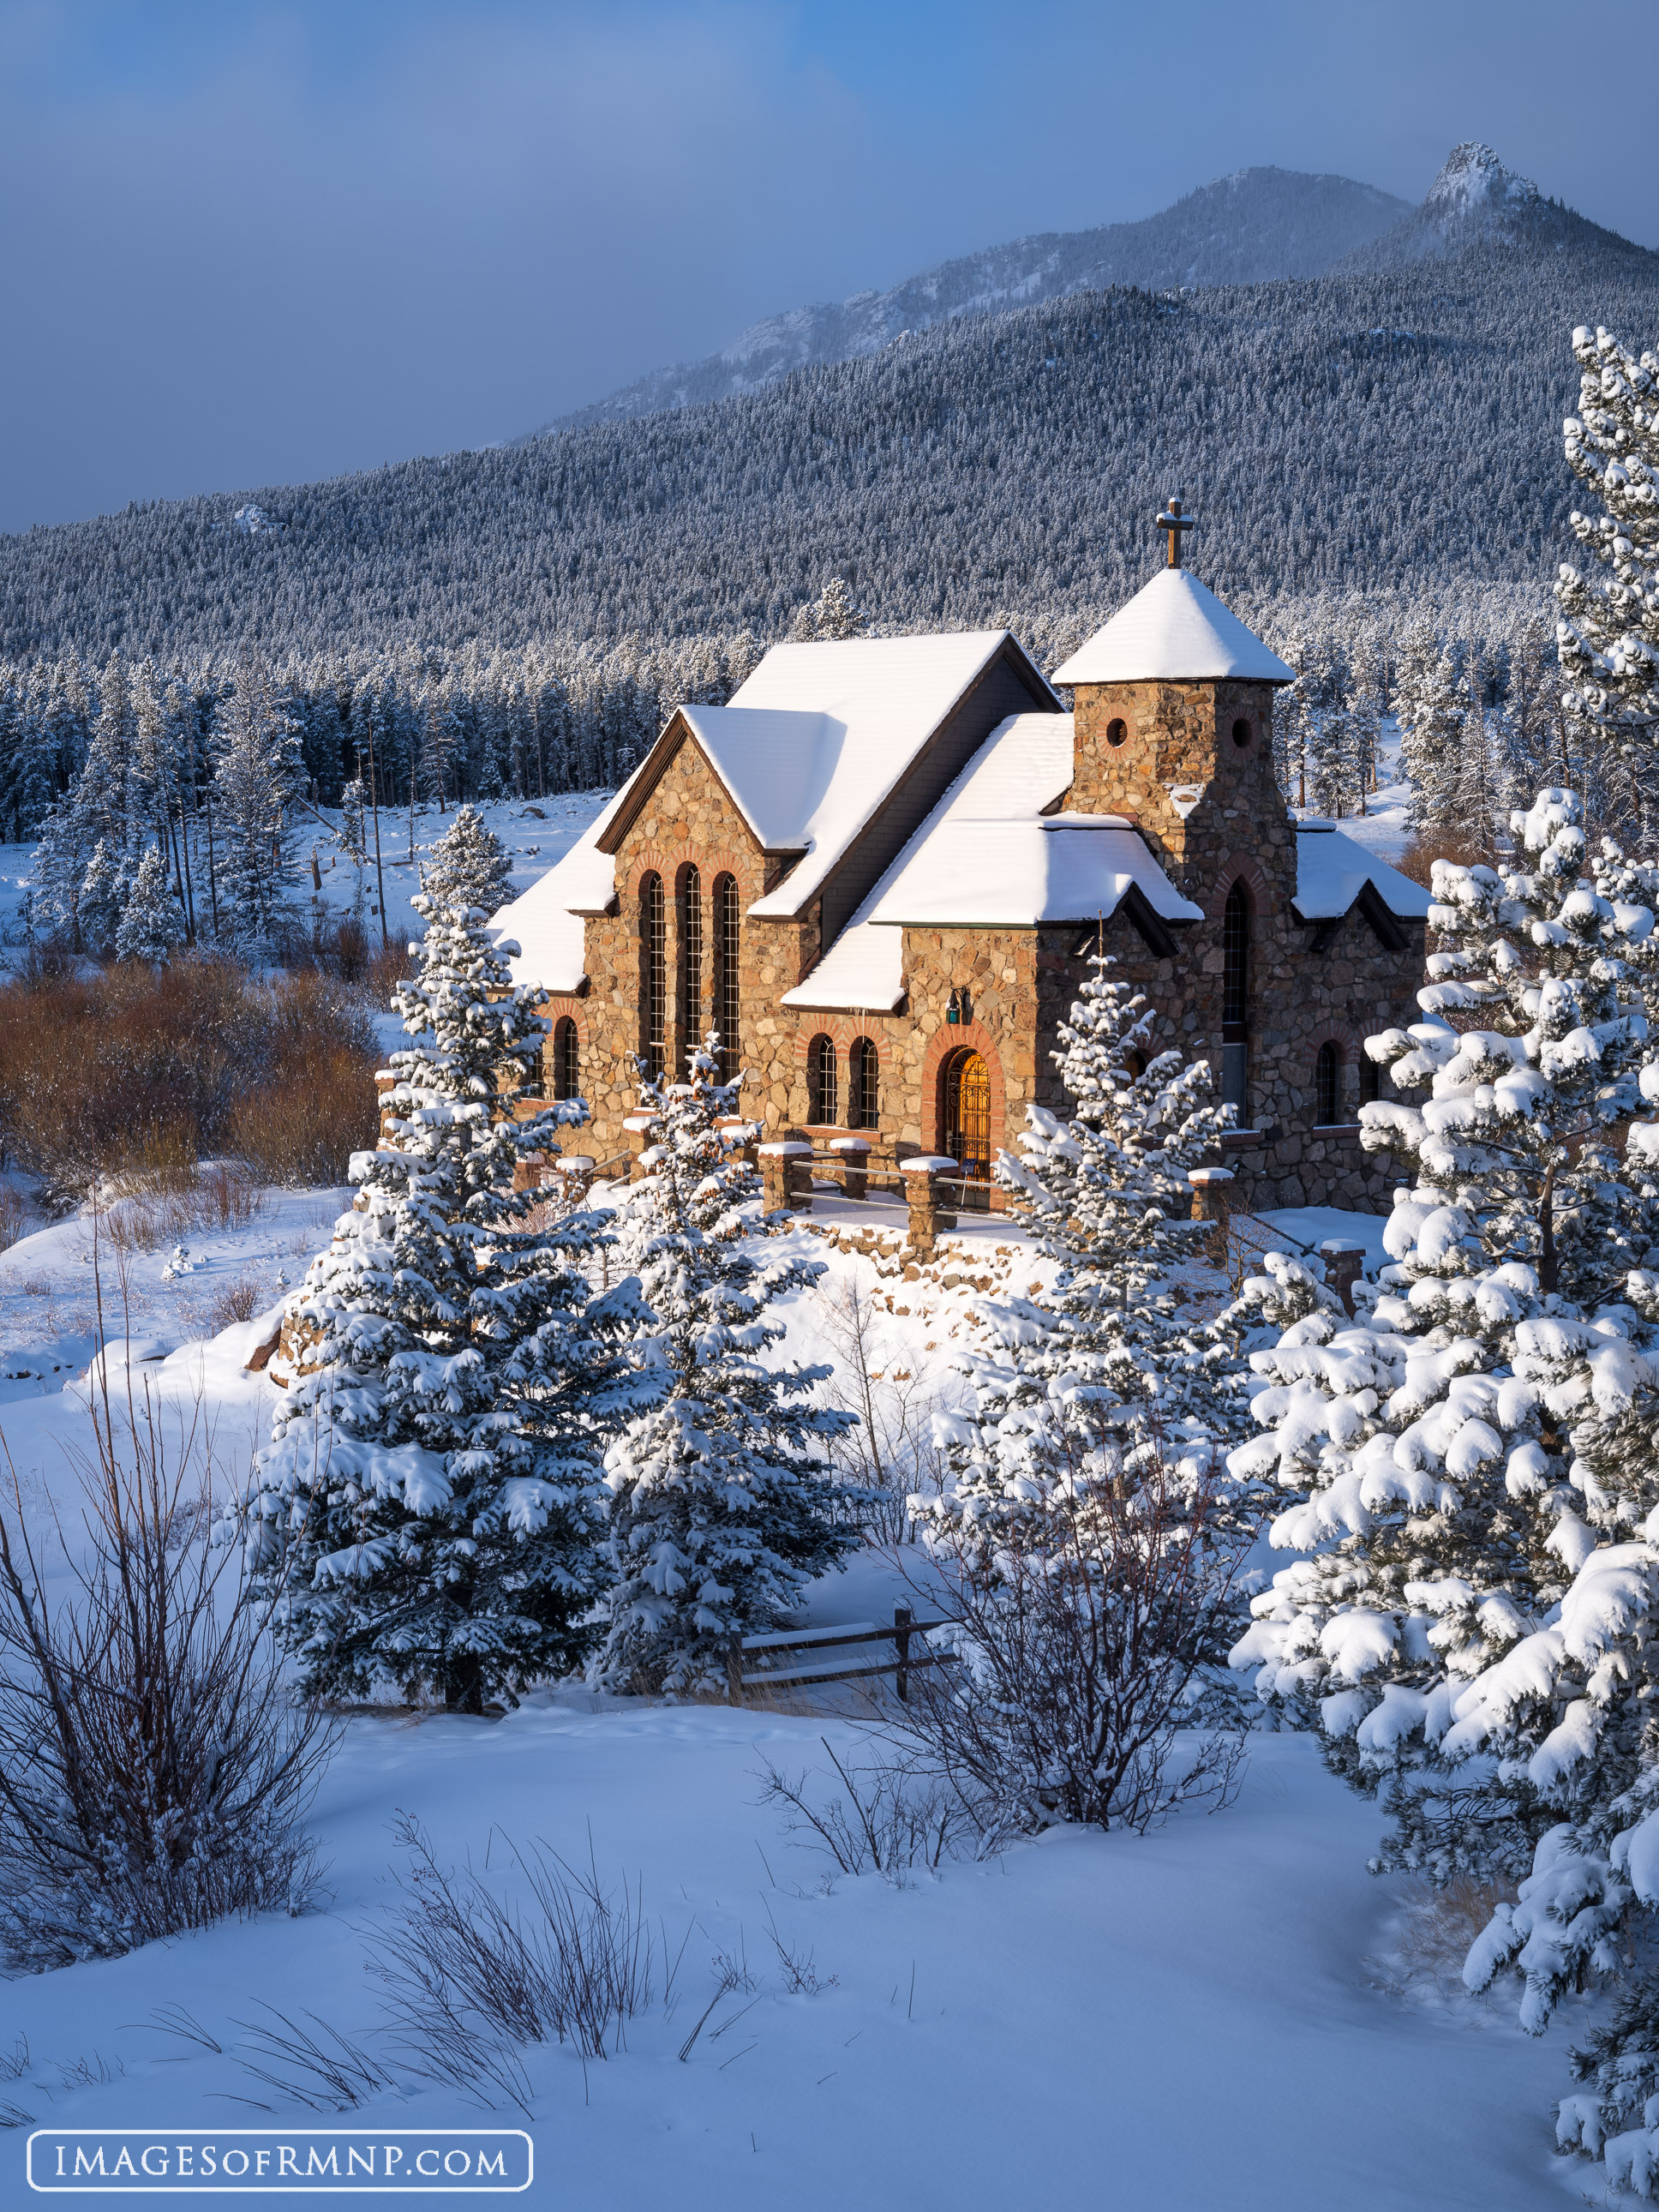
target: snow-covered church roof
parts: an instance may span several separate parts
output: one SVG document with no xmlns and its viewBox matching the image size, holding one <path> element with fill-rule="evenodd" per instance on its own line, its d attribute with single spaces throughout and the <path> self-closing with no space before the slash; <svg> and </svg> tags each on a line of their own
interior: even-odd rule
<svg viewBox="0 0 1659 2212">
<path fill-rule="evenodd" d="M 1164 568 L 1055 672 L 1054 681 L 1064 684 L 1165 680 L 1247 680 L 1283 684 L 1293 682 L 1297 674 L 1245 626 L 1203 583 L 1185 568 Z"/>
<path fill-rule="evenodd" d="M 1134 827 L 1121 817 L 1046 813 L 1073 781 L 1073 720 L 1069 715 L 1025 713 L 1000 725 L 907 844 L 810 975 L 781 997 L 787 1006 L 855 1012 L 891 1011 L 903 996 L 902 933 L 905 927 L 1020 927 L 1113 915 L 1126 898 L 1141 902 L 1162 921 L 1199 921 L 1202 910 L 1180 896 Z"/>
<path fill-rule="evenodd" d="M 1328 821 L 1304 818 L 1297 823 L 1297 884 L 1293 905 L 1304 921 L 1336 921 L 1348 913 L 1368 887 L 1396 919 L 1425 920 L 1431 898 L 1428 890 L 1384 861 Z"/>
<path fill-rule="evenodd" d="M 800 855 L 783 880 L 748 910 L 759 918 L 787 917 L 801 911 L 893 793 L 960 701 L 1000 653 L 1012 652 L 1035 697 L 1053 696 L 1008 631 L 787 643 L 773 647 L 725 708 L 684 707 L 679 714 L 764 850 Z M 522 948 L 511 963 L 515 976 L 559 993 L 579 989 L 585 972 L 581 915 L 605 910 L 616 891 L 612 851 L 653 785 L 675 743 L 678 716 L 598 820 L 556 867 L 495 917 L 496 933 Z"/>
</svg>

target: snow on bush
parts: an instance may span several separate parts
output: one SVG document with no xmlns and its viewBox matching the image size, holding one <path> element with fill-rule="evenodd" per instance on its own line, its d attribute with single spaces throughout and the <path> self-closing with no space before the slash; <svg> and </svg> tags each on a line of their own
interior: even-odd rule
<svg viewBox="0 0 1659 2212">
<path fill-rule="evenodd" d="M 1055 1272 L 1045 1297 L 981 1302 L 991 1350 L 963 1356 L 971 1400 L 965 1413 L 939 1419 L 951 1468 L 944 1494 L 912 1499 L 912 1513 L 939 1569 L 948 1626 L 934 1640 L 957 1663 L 920 1676 L 905 1729 L 970 1802 L 987 1804 L 998 1821 L 1028 1830 L 1060 1820 L 1141 1828 L 1184 1799 L 1228 1794 L 1237 1747 L 1218 1736 L 1177 1756 L 1176 1735 L 1193 1717 L 1208 1665 L 1225 1651 L 1232 1579 L 1248 1536 L 1249 1509 L 1215 1459 L 1230 1420 L 1224 1338 L 1197 1340 L 1183 1325 L 1171 1279 L 1210 1231 L 1192 1218 L 1188 1170 L 1218 1146 L 1230 1113 L 1209 1103 L 1210 1068 L 1153 1048 L 1153 1014 L 1101 957 L 1061 1028 L 1055 1060 L 1074 1108 L 1071 1120 L 1031 1107 L 1018 1160 L 1001 1155 L 996 1172 Z"/>
</svg>

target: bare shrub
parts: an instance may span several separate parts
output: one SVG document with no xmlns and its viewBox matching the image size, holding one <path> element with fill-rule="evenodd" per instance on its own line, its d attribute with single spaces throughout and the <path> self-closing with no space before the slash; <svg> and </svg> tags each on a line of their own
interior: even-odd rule
<svg viewBox="0 0 1659 2212">
<path fill-rule="evenodd" d="M 1238 1729 L 1201 1730 L 1182 1745 L 1208 1669 L 1230 1637 L 1228 1601 L 1243 1546 L 1240 1536 L 1212 1529 L 1210 1491 L 1148 1453 L 1133 1480 L 1091 1472 L 1085 1460 L 1036 1498 L 995 1519 L 941 1511 L 929 1528 L 928 1544 L 940 1574 L 926 1595 L 947 1618 L 929 1640 L 960 1662 L 912 1674 L 908 1704 L 885 1723 L 889 1735 L 921 1753 L 967 1803 L 992 1808 L 1000 1825 L 1030 1832 L 1060 1820 L 1141 1831 L 1182 1803 L 1225 1804 L 1235 1792 L 1243 1751 Z"/>
<path fill-rule="evenodd" d="M 136 1195 L 122 1195 L 131 1188 L 131 1179 L 125 1174 L 112 1180 L 98 1194 L 100 1231 L 117 1252 L 152 1251 L 204 1226 L 222 1230 L 245 1226 L 269 1211 L 269 1199 L 255 1170 L 240 1162 L 214 1163 L 198 1173 L 192 1163 L 188 1175 L 164 1191 L 146 1191 L 141 1185 Z"/>
<path fill-rule="evenodd" d="M 768 1908 L 769 1936 L 776 1955 L 786 1990 L 787 1994 L 813 1996 L 839 1985 L 838 1975 L 821 1975 L 816 1968 L 814 1951 L 809 1949 L 803 1954 L 790 1949 L 780 1934 Z"/>
<path fill-rule="evenodd" d="M 406 942 L 398 939 L 369 955 L 363 980 L 366 994 L 374 1004 L 384 1006 L 389 1003 L 392 990 L 410 978 L 415 971 L 415 963 L 409 953 Z"/>
<path fill-rule="evenodd" d="M 1415 833 L 1395 865 L 1406 875 L 1425 889 L 1431 889 L 1432 866 L 1438 860 L 1462 866 L 1496 865 L 1498 855 L 1489 842 L 1448 831 L 1430 830 Z"/>
<path fill-rule="evenodd" d="M 890 1750 L 872 1762 L 849 1769 L 823 1737 L 819 1738 L 846 1796 L 814 1790 L 812 1769 L 791 1778 L 769 1759 L 762 1765 L 762 1802 L 786 1807 L 785 1832 L 826 1851 L 841 1871 L 853 1876 L 873 1870 L 891 1879 L 917 1866 L 936 1870 L 945 1861 L 961 1856 L 982 1857 L 1006 1838 L 999 1808 L 981 1794 L 965 1799 L 953 1778 Z"/>
<path fill-rule="evenodd" d="M 245 1227 L 269 1212 L 270 1200 L 258 1179 L 244 1161 L 211 1163 L 201 1171 L 192 1189 L 193 1224 L 224 1230 Z"/>
<path fill-rule="evenodd" d="M 226 1121 L 226 1137 L 230 1148 L 258 1170 L 264 1180 L 292 1187 L 343 1182 L 352 1152 L 374 1145 L 378 1127 L 378 1098 L 372 1061 L 350 1048 L 319 1044 L 287 1054 L 271 1080 L 236 1102 Z"/>
<path fill-rule="evenodd" d="M 909 1498 L 941 1488 L 941 1466 L 931 1425 L 938 1395 L 929 1384 L 902 1364 L 903 1342 L 888 1328 L 872 1296 L 855 1279 L 833 1276 L 818 1295 L 822 1326 L 835 1357 L 831 1381 L 825 1386 L 828 1402 L 854 1418 L 833 1446 L 836 1463 L 849 1487 L 849 1507 L 860 1530 L 873 1544 L 902 1545 L 912 1540 Z"/>
<path fill-rule="evenodd" d="M 252 1319 L 270 1301 L 265 1287 L 256 1276 L 244 1275 L 220 1287 L 208 1302 L 204 1318 L 212 1334 Z"/>
<path fill-rule="evenodd" d="M 0 1249 L 6 1249 L 18 1242 L 27 1233 L 27 1211 L 21 1194 L 11 1185 L 0 1185 Z"/>
<path fill-rule="evenodd" d="M 160 970 L 131 962 L 94 976 L 27 975 L 0 989 L 0 1143 L 63 1201 L 80 1197 L 102 1180 L 118 1179 L 120 1196 L 167 1196 L 193 1176 L 198 1157 L 237 1153 L 275 1179 L 337 1180 L 349 1149 L 374 1139 L 375 1036 L 361 994 L 315 971 L 261 984 L 229 962 L 191 957 Z"/>
<path fill-rule="evenodd" d="M 399 1917 L 391 1927 L 365 1931 L 372 1970 L 386 1990 L 388 2020 L 418 2072 L 454 2083 L 490 2079 L 515 2101 L 520 2101 L 513 2045 L 570 2041 L 585 2061 L 605 2057 L 623 2045 L 627 2022 L 650 2004 L 659 1962 L 639 1888 L 607 1889 L 594 1864 L 580 1873 L 543 1844 L 524 1850 L 506 1839 L 505 1850 L 527 1893 L 522 1907 L 504 1904 L 475 1870 L 441 1868 L 418 1820 L 399 1813 L 393 1833 L 410 1856 Z M 665 1999 L 674 1978 L 664 1952 Z"/>
<path fill-rule="evenodd" d="M 342 2112 L 359 2106 L 397 2086 L 396 2077 L 378 2060 L 313 2013 L 305 2014 L 316 2034 L 271 2005 L 261 2006 L 273 2024 L 237 2021 L 256 2057 L 239 2061 L 248 2075 L 313 2110 Z"/>
<path fill-rule="evenodd" d="M 212 1551 L 200 1535 L 211 1513 L 212 1443 L 198 1402 L 174 1436 L 150 1398 L 112 1400 L 105 1361 L 92 1404 L 94 1452 L 76 1461 L 85 1504 L 78 1532 L 52 1516 L 52 1534 L 67 1565 L 67 1595 L 49 1596 L 53 1567 L 25 1525 L 23 1490 L 7 1450 L 9 1507 L 0 1513 L 0 1947 L 15 1966 L 33 1971 L 107 1954 L 228 1917 L 303 1908 L 318 1888 L 317 1864 L 302 1823 L 331 1739 L 316 1708 L 294 1708 L 283 1686 L 268 1612 L 245 1595 L 233 1551 Z"/>
<path fill-rule="evenodd" d="M 1464 1978 L 1464 1967 L 1474 1942 L 1486 1930 L 1499 1904 L 1513 1905 L 1517 1894 L 1514 1883 L 1482 1881 L 1469 1875 L 1458 1875 L 1441 1884 L 1425 1877 L 1410 1878 L 1404 1886 L 1403 1908 L 1390 1932 L 1387 1948 L 1368 1963 L 1377 1984 L 1394 1996 L 1430 1996 L 1458 2004 L 1472 2002 Z"/>
</svg>

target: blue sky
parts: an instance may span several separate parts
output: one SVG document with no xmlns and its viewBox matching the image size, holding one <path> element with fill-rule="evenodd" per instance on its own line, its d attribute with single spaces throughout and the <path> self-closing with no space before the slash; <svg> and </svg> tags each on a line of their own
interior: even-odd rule
<svg viewBox="0 0 1659 2212">
<path fill-rule="evenodd" d="M 940 1 L 441 5 L 415 0 L 140 4 L 138 0 L 0 0 L 0 239 L 8 298 L 0 363 L 0 531 L 112 510 L 131 500 L 291 482 L 510 436 L 663 362 L 706 353 L 766 313 L 890 282 L 944 257 L 1022 234 L 1142 216 L 1211 178 L 1255 162 L 1343 173 L 1416 198 L 1456 139 L 1482 137 L 1543 188 L 1625 234 L 1659 246 L 1659 184 L 1644 131 L 1610 125 L 1571 12 L 1519 0 L 1350 6 L 1282 0 L 1176 6 Z M 1651 0 L 1611 0 L 1594 19 L 1602 58 L 1651 49 Z"/>
</svg>

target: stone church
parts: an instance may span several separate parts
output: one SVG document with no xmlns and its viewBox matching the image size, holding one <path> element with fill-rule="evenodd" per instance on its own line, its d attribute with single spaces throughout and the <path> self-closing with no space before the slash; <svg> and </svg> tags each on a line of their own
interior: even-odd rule
<svg viewBox="0 0 1659 2212">
<path fill-rule="evenodd" d="M 1051 1052 L 1097 945 L 1161 1013 L 1158 1044 L 1208 1058 L 1238 1122 L 1224 1149 L 1240 1205 L 1387 1206 L 1394 1176 L 1358 1144 L 1358 1108 L 1377 1095 L 1378 1072 L 1360 1050 L 1366 1034 L 1414 1019 L 1428 895 L 1330 823 L 1294 818 L 1275 781 L 1270 741 L 1275 692 L 1295 675 L 1182 564 L 1180 502 L 1164 516 L 1169 563 L 1048 680 L 1007 631 L 780 644 L 723 707 L 683 706 L 627 783 L 558 866 L 495 919 L 517 975 L 549 993 L 548 1090 L 588 1099 L 593 1119 L 567 1146 L 604 1163 L 628 1151 L 635 1058 L 672 1078 L 694 1040 L 718 1030 L 728 1078 L 742 1074 L 741 1108 L 770 1138 L 808 1141 L 826 1172 L 836 1157 L 890 1170 L 908 1156 L 945 1154 L 981 1187 L 1033 1102 L 1064 1109 Z"/>
</svg>

